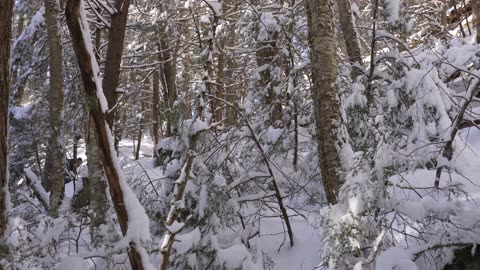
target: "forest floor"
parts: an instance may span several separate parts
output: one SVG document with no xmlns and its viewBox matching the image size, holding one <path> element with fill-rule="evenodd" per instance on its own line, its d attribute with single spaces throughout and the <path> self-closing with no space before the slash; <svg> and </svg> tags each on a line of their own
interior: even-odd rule
<svg viewBox="0 0 480 270">
<path fill-rule="evenodd" d="M 277 217 L 273 218 L 263 218 L 260 225 L 260 236 L 256 241 L 259 257 L 263 254 L 270 258 L 274 265 L 271 269 L 280 270 L 311 270 L 320 264 L 320 249 L 322 245 L 318 232 L 314 225 L 318 223 L 318 211 L 305 211 L 298 215 L 291 211 L 291 221 L 295 244 L 291 248 L 281 219 Z M 472 128 L 461 132 L 461 140 L 457 141 L 456 152 L 451 163 L 458 169 L 454 171 L 444 172 L 440 182 L 440 188 L 452 185 L 460 185 L 467 194 L 462 203 L 464 211 L 455 218 L 459 222 L 467 224 L 474 221 L 480 213 L 478 206 L 480 202 L 480 144 L 480 129 Z M 404 189 L 392 188 L 389 193 L 398 198 L 399 204 L 394 206 L 396 211 L 414 220 L 420 220 L 430 211 L 447 211 L 451 194 L 444 194 L 432 188 L 435 177 L 435 170 L 419 169 L 414 173 L 402 174 L 391 177 L 391 181 L 399 186 L 410 186 L 424 189 L 419 192 L 415 192 Z M 139 161 L 134 161 L 134 143 L 130 140 L 120 141 L 120 162 L 127 178 L 132 179 L 139 178 L 140 172 L 146 172 L 151 179 L 159 179 L 164 175 L 160 169 L 153 166 L 152 151 L 152 143 L 150 138 L 145 138 L 142 142 Z M 73 193 L 73 183 L 69 182 L 66 187 L 67 197 L 71 197 Z M 154 265 L 159 263 L 159 257 L 152 255 L 151 260 Z M 79 157 L 86 158 L 82 147 L 79 151 Z M 402 235 L 392 236 L 402 243 Z M 295 207 L 293 202 L 286 200 L 287 206 Z M 84 174 L 86 166 L 82 165 L 80 174 Z M 395 258 L 388 258 L 389 264 L 395 262 Z M 429 266 L 425 265 L 419 269 L 428 269 Z M 77 183 L 77 189 L 81 188 L 81 184 Z M 162 239 L 155 239 L 156 242 Z"/>
<path fill-rule="evenodd" d="M 294 236 L 294 246 L 290 247 L 287 234 L 284 229 L 285 225 L 279 217 L 271 218 L 263 218 L 260 225 L 260 238 L 257 239 L 258 255 L 267 255 L 275 265 L 270 269 L 281 270 L 310 270 L 315 268 L 320 262 L 320 253 L 321 241 L 317 230 L 313 225 L 318 217 L 317 211 L 302 212 L 303 217 L 291 211 L 289 211 L 291 225 Z M 145 136 L 141 143 L 139 160 L 134 160 L 134 143 L 131 139 L 123 140 L 119 143 L 119 160 L 127 179 L 135 179 L 145 170 L 151 179 L 158 179 L 162 178 L 163 174 L 160 168 L 153 166 L 152 149 L 152 142 L 151 138 Z M 73 181 L 66 184 L 66 196 L 71 198 L 74 191 Z M 78 150 L 78 157 L 86 160 L 85 150 L 82 143 Z M 79 169 L 79 175 L 85 177 L 88 173 L 85 162 Z M 159 263 L 159 256 L 151 256 L 151 262 L 155 265 Z M 82 188 L 81 182 L 77 181 L 75 188 L 77 190 Z M 286 201 L 287 207 L 292 205 L 288 205 L 290 201 Z"/>
</svg>

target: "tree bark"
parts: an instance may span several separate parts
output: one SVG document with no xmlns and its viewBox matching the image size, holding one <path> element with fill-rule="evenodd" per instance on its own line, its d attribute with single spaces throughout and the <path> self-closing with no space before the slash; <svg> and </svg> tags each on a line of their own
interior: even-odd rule
<svg viewBox="0 0 480 270">
<path fill-rule="evenodd" d="M 160 126 L 160 97 L 159 78 L 159 74 L 156 70 L 153 74 L 153 96 L 152 109 L 151 107 L 152 113 L 152 119 L 153 123 L 152 126 L 153 148 L 153 156 L 156 158 L 158 154 L 157 150 L 157 146 L 159 142 L 160 136 L 159 132 Z"/>
<path fill-rule="evenodd" d="M 274 88 L 279 85 L 279 81 L 275 78 L 276 76 L 272 72 L 272 70 L 275 65 L 275 59 L 279 51 L 277 44 L 279 33 L 278 31 L 272 31 L 269 35 L 266 41 L 258 41 L 258 48 L 256 52 L 256 60 L 259 67 L 266 65 L 270 65 L 266 69 L 260 72 L 259 91 L 266 91 L 264 97 L 264 102 L 270 109 L 268 114 L 269 116 L 269 120 L 267 124 L 277 128 L 276 122 L 281 119 L 282 112 L 281 101 L 281 95 L 277 95 Z"/>
<path fill-rule="evenodd" d="M 147 111 L 145 99 L 141 96 L 141 110 L 140 110 L 142 114 L 141 119 L 139 119 L 138 131 L 138 135 L 137 146 L 135 153 L 135 160 L 139 159 L 141 143 L 143 138 L 143 131 L 145 124 L 149 122 L 149 115 Z M 145 82 L 145 92 L 148 93 L 150 89 L 150 85 L 148 77 Z"/>
<path fill-rule="evenodd" d="M 357 33 L 354 26 L 352 13 L 351 8 L 351 4 L 349 0 L 339 0 L 337 5 L 341 27 L 341 28 L 345 42 L 348 57 L 351 64 L 354 65 L 356 64 L 362 66 L 361 52 Z M 357 76 L 362 73 L 356 68 L 352 68 L 352 78 Z"/>
<path fill-rule="evenodd" d="M 182 78 L 182 86 L 185 99 L 184 100 L 184 119 L 189 119 L 192 117 L 191 94 L 190 89 L 191 85 L 191 58 L 189 53 L 188 51 L 183 54 L 182 62 L 183 68 L 181 76 Z M 185 40 L 189 40 L 190 36 L 188 27 L 184 27 L 186 28 L 184 31 L 184 36 Z"/>
<path fill-rule="evenodd" d="M 10 62 L 12 27 L 12 21 L 14 1 L 12 0 L 0 0 L 0 239 L 2 239 L 5 233 L 7 225 L 8 184 L 9 180 L 8 167 L 8 131 L 9 127 L 8 120 L 9 113 L 8 109 L 10 85 Z"/>
<path fill-rule="evenodd" d="M 472 0 L 472 11 L 474 19 L 473 22 L 474 22 L 474 26 L 476 29 L 476 40 L 477 44 L 480 44 L 480 15 L 479 4 L 479 0 Z"/>
<path fill-rule="evenodd" d="M 88 22 L 81 17 L 81 12 L 85 12 L 83 5 L 81 0 L 69 0 L 67 5 L 66 12 L 67 24 L 70 31 L 73 46 L 80 69 L 85 92 L 87 97 L 87 106 L 95 127 L 95 134 L 102 164 L 107 180 L 115 211 L 117 215 L 121 230 L 123 235 L 126 235 L 128 227 L 128 215 L 124 199 L 123 190 L 120 183 L 121 171 L 117 168 L 118 164 L 113 147 L 111 131 L 107 124 L 106 119 L 107 108 L 103 106 L 96 93 L 104 94 L 100 84 L 96 73 L 98 68 L 89 39 L 85 37 L 83 31 L 88 31 Z M 143 270 L 143 266 L 141 257 L 135 245 L 131 243 L 128 253 L 131 267 L 134 270 Z"/>
<path fill-rule="evenodd" d="M 239 84 L 234 77 L 234 71 L 236 68 L 236 64 L 235 60 L 230 53 L 231 48 L 235 46 L 235 30 L 234 25 L 228 25 L 229 29 L 226 30 L 226 33 L 222 40 L 220 44 L 220 53 L 218 57 L 218 73 L 219 85 L 223 87 L 219 87 L 222 94 L 222 96 L 216 95 L 220 98 L 225 98 L 226 101 L 233 104 L 236 101 L 238 101 L 238 97 L 236 93 L 236 85 L 240 85 Z M 232 126 L 237 124 L 237 114 L 233 108 L 227 107 L 221 111 L 222 115 L 225 113 L 225 121 L 227 126 Z M 222 4 L 226 7 L 231 5 L 231 0 L 227 0 Z M 232 11 L 228 9 L 227 13 L 231 13 Z M 223 106 L 221 102 L 218 106 Z"/>
<path fill-rule="evenodd" d="M 227 37 L 225 37 L 220 40 L 219 45 L 220 49 L 218 54 L 217 69 L 218 70 L 217 75 L 216 91 L 214 94 L 218 99 L 212 100 L 215 109 L 214 116 L 214 121 L 217 122 L 222 121 L 224 116 L 224 108 L 222 100 L 225 98 L 225 92 L 226 76 L 225 72 L 226 66 L 226 56 L 224 48 L 225 48 L 226 42 Z"/>
<path fill-rule="evenodd" d="M 91 120 L 91 117 L 87 117 L 85 142 L 86 140 L 86 150 L 88 171 L 89 191 L 91 200 L 90 201 L 90 209 L 92 210 L 90 214 L 90 234 L 92 243 L 96 242 L 98 235 L 98 230 L 100 225 L 105 223 L 105 217 L 107 209 L 107 198 L 105 193 L 107 186 L 103 176 L 104 176 L 103 170 L 98 147 L 96 144 L 95 129 Z"/>
<path fill-rule="evenodd" d="M 160 69 L 160 80 L 162 87 L 164 95 L 164 102 L 166 109 L 167 120 L 166 135 L 167 137 L 172 136 L 176 133 L 176 122 L 178 117 L 174 107 L 174 104 L 178 97 L 176 83 L 176 54 L 172 52 L 174 50 L 171 46 L 166 37 L 160 37 L 160 41 L 156 44 L 159 51 L 163 51 L 159 55 L 159 61 L 161 62 Z"/>
<path fill-rule="evenodd" d="M 441 25 L 443 26 L 445 30 L 449 30 L 446 28 L 448 27 L 447 12 L 448 7 L 447 4 L 447 0 L 441 0 Z"/>
<path fill-rule="evenodd" d="M 62 50 L 60 34 L 59 17 L 60 8 L 57 1 L 45 0 L 45 15 L 47 27 L 48 44 L 49 52 L 49 60 L 50 74 L 49 78 L 50 86 L 50 91 L 48 95 L 49 107 L 49 140 L 47 150 L 47 154 L 45 158 L 45 164 L 43 180 L 47 185 L 47 190 L 51 190 L 50 201 L 50 206 L 49 211 L 51 215 L 56 216 L 63 197 L 64 187 L 64 164 L 63 141 L 63 67 Z"/>
<path fill-rule="evenodd" d="M 108 203 L 106 191 L 107 185 L 104 178 L 104 174 L 99 152 L 98 147 L 96 144 L 95 129 L 93 122 L 88 111 L 86 111 L 85 139 L 88 171 L 88 190 L 90 197 L 90 209 L 92 210 L 90 213 L 90 233 L 91 241 L 94 245 L 101 241 L 99 232 L 99 226 L 106 223 L 106 214 L 108 207 Z M 95 35 L 95 54 L 97 62 L 99 62 L 101 53 L 100 52 L 102 33 L 102 29 L 98 28 L 97 27 Z M 100 18 L 96 21 L 99 22 Z"/>
<path fill-rule="evenodd" d="M 112 111 L 107 114 L 107 122 L 112 130 L 114 130 L 113 126 L 115 117 L 115 110 L 112 110 L 117 101 L 117 95 L 116 90 L 118 85 L 120 72 L 120 66 L 122 58 L 124 40 L 130 0 L 115 0 L 115 8 L 116 12 L 111 17 L 111 26 L 109 30 L 108 45 L 105 64 L 104 78 L 102 84 L 109 108 Z"/>
<path fill-rule="evenodd" d="M 321 173 L 328 202 L 332 204 L 337 203 L 337 195 L 342 184 L 342 181 L 339 174 L 341 166 L 340 150 L 345 146 L 346 140 L 343 128 L 343 121 L 341 112 L 337 82 L 337 66 L 336 53 L 334 39 L 334 33 L 333 12 L 330 0 L 308 0 L 307 5 L 308 23 L 310 32 L 309 35 L 309 41 L 311 49 L 312 71 L 312 79 L 313 83 L 312 88 L 313 101 L 316 126 L 316 133 L 317 145 L 320 162 Z"/>
</svg>

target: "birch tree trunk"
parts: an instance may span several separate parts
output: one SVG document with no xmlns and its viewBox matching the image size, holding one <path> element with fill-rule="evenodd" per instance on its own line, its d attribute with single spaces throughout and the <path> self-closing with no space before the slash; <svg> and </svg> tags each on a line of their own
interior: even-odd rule
<svg viewBox="0 0 480 270">
<path fill-rule="evenodd" d="M 57 0 L 45 0 L 45 14 L 47 29 L 48 40 L 50 76 L 49 75 L 50 91 L 48 95 L 49 107 L 49 127 L 50 131 L 44 170 L 43 180 L 47 185 L 47 189 L 51 191 L 50 200 L 50 207 L 49 211 L 51 215 L 56 216 L 63 196 L 64 186 L 64 165 L 63 142 L 63 69 L 62 50 L 60 34 L 59 18 L 60 7 Z"/>
<path fill-rule="evenodd" d="M 341 178 L 339 174 L 341 166 L 340 152 L 347 142 L 343 127 L 343 121 L 341 113 L 337 82 L 337 66 L 336 53 L 334 39 L 334 33 L 333 12 L 330 0 L 307 0 L 307 8 L 309 31 L 309 41 L 311 49 L 312 69 L 312 79 L 313 83 L 312 88 L 313 101 L 316 126 L 316 133 L 317 145 L 320 162 L 321 173 L 328 202 L 332 204 L 337 203 L 337 198 L 338 192 L 342 184 Z"/>
<path fill-rule="evenodd" d="M 9 180 L 8 169 L 8 126 L 9 128 L 8 117 L 9 113 L 8 109 L 10 85 L 10 53 L 11 47 L 12 21 L 14 1 L 12 0 L 0 0 L 0 240 L 2 239 L 5 233 L 7 225 L 7 216 L 8 184 Z"/>
</svg>

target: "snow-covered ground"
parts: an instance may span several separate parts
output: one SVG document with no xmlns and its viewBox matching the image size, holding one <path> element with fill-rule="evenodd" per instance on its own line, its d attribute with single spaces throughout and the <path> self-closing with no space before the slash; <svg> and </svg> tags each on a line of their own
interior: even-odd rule
<svg viewBox="0 0 480 270">
<path fill-rule="evenodd" d="M 272 269 L 279 270 L 310 270 L 315 268 L 320 262 L 320 253 L 321 241 L 316 229 L 313 226 L 318 215 L 310 213 L 303 213 L 307 218 L 297 215 L 293 212 L 289 212 L 292 216 L 290 220 L 294 236 L 295 245 L 291 248 L 285 231 L 283 222 L 279 217 L 271 218 L 263 218 L 260 225 L 260 235 L 255 241 L 258 248 L 257 254 L 260 256 L 265 255 L 271 259 L 275 264 Z M 137 142 L 130 139 L 122 140 L 119 144 L 119 161 L 125 174 L 128 179 L 134 179 L 145 173 L 153 180 L 159 179 L 163 176 L 161 170 L 153 166 L 153 162 L 152 155 L 153 151 L 152 140 L 148 137 L 144 137 L 141 144 L 140 151 L 140 157 L 138 161 L 134 161 L 134 146 Z M 77 257 L 67 257 L 67 263 L 60 264 L 65 266 L 78 261 L 79 268 L 73 269 L 82 269 L 80 262 Z M 66 186 L 66 191 L 67 197 L 71 197 L 73 193 L 73 182 L 69 182 Z M 80 147 L 78 150 L 78 157 L 81 157 L 85 162 L 86 158 L 84 148 Z M 154 265 L 159 263 L 159 255 L 152 254 L 150 260 Z M 86 161 L 80 169 L 80 175 L 86 176 L 88 173 L 86 166 Z M 75 189 L 82 188 L 81 182 L 77 181 Z"/>
<path fill-rule="evenodd" d="M 263 220 L 261 227 L 264 231 L 260 237 L 259 241 L 260 243 L 259 248 L 268 255 L 274 261 L 275 265 L 274 269 L 283 270 L 310 270 L 315 268 L 320 262 L 319 248 L 322 246 L 318 234 L 312 226 L 303 217 L 295 217 L 291 219 L 292 230 L 294 234 L 294 239 L 295 243 L 293 247 L 290 247 L 287 236 L 283 234 L 284 229 L 279 219 L 273 219 Z"/>
<path fill-rule="evenodd" d="M 320 264 L 320 249 L 322 245 L 317 229 L 313 227 L 318 217 L 317 212 L 304 213 L 308 218 L 292 214 L 291 222 L 294 236 L 295 245 L 291 248 L 281 218 L 263 218 L 260 224 L 260 237 L 255 239 L 258 254 L 267 255 L 276 265 L 271 269 L 282 270 L 311 270 Z M 458 213 L 456 221 L 468 224 L 476 221 L 480 215 L 479 207 L 480 201 L 480 130 L 472 128 L 460 133 L 462 140 L 457 142 L 456 148 L 457 150 L 452 163 L 458 170 L 454 172 L 444 172 L 440 182 L 440 187 L 457 184 L 462 186 L 464 191 L 468 193 L 468 197 L 457 200 L 455 211 L 460 203 L 462 211 Z M 398 205 L 394 206 L 397 211 L 413 220 L 422 220 L 430 211 L 446 211 L 453 210 L 449 197 L 432 189 L 435 178 L 435 170 L 422 169 L 413 173 L 392 177 L 392 181 L 400 186 L 419 187 L 419 191 L 400 189 L 392 189 L 394 196 L 398 196 Z M 150 138 L 145 138 L 142 142 L 139 161 L 134 160 L 133 144 L 132 140 L 125 140 L 120 143 L 120 150 L 119 159 L 125 174 L 129 178 L 134 178 L 142 171 L 146 171 L 151 179 L 158 179 L 162 177 L 162 172 L 153 166 L 152 151 L 152 143 Z M 389 267 L 396 261 L 389 257 L 392 254 L 398 254 L 393 249 L 380 256 L 377 267 Z M 73 186 L 71 182 L 66 186 L 67 194 L 73 194 Z M 151 255 L 151 263 L 159 263 L 159 255 Z M 413 246 L 404 253 L 409 254 L 415 253 L 419 248 Z M 436 240 L 440 243 L 450 241 L 440 237 Z M 429 269 L 424 265 L 417 262 L 419 269 Z M 85 158 L 84 153 L 80 148 L 79 156 Z M 400 243 L 402 238 L 399 234 L 398 239 Z"/>
</svg>

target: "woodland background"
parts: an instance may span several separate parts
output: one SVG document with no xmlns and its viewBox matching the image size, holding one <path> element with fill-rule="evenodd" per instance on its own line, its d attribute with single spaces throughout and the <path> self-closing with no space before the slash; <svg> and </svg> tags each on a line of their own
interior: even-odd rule
<svg viewBox="0 0 480 270">
<path fill-rule="evenodd" d="M 480 79 L 480 0 L 178 0 L 174 1 L 118 0 L 48 0 L 42 1 L 0 0 L 0 269 L 246 269 L 404 269 L 478 269 L 480 260 L 476 247 L 480 240 L 480 158 L 479 103 Z"/>
</svg>

